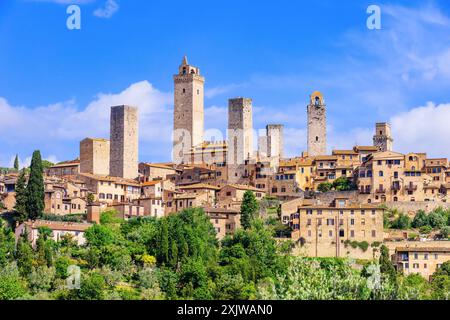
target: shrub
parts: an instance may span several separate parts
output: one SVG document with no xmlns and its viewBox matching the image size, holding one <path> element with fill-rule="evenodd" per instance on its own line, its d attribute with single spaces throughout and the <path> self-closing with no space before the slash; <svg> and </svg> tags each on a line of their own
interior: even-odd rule
<svg viewBox="0 0 450 320">
<path fill-rule="evenodd" d="M 433 230 L 434 229 L 430 226 L 426 225 L 426 226 L 421 227 L 419 230 L 421 234 L 430 234 Z"/>
</svg>

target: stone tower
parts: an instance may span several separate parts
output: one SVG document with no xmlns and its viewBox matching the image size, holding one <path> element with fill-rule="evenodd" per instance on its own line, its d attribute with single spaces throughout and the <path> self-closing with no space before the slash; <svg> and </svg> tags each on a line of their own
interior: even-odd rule
<svg viewBox="0 0 450 320">
<path fill-rule="evenodd" d="M 246 98 L 236 98 L 232 99 L 229 99 L 228 116 L 228 164 L 243 164 L 245 160 L 251 159 L 253 156 L 253 131 L 252 108 L 252 99 Z"/>
<path fill-rule="evenodd" d="M 320 155 L 325 155 L 327 151 L 326 114 L 326 107 L 325 102 L 323 96 L 320 92 L 316 91 L 310 97 L 310 102 L 308 106 L 307 106 L 308 124 L 307 141 L 308 155 L 313 157 Z"/>
<path fill-rule="evenodd" d="M 392 151 L 393 147 L 393 139 L 391 135 L 391 127 L 389 123 L 376 123 L 376 130 L 375 134 L 373 138 L 373 142 L 374 146 L 380 147 L 380 151 Z"/>
<path fill-rule="evenodd" d="M 110 169 L 110 141 L 105 139 L 91 138 L 86 138 L 80 142 L 80 173 L 89 173 L 99 175 L 109 175 Z"/>
<path fill-rule="evenodd" d="M 138 175 L 138 108 L 127 106 L 122 105 L 122 106 L 111 107 L 110 134 L 110 176 L 119 177 L 131 179 L 135 179 Z"/>
<path fill-rule="evenodd" d="M 203 142 L 204 122 L 204 77 L 200 76 L 200 72 L 199 68 L 189 65 L 186 57 L 184 57 L 181 66 L 180 64 L 178 74 L 174 75 L 174 111 L 173 146 L 173 160 L 181 159 L 184 152 L 189 151 L 194 146 L 198 146 Z"/>
<path fill-rule="evenodd" d="M 279 124 L 270 124 L 266 126 L 267 136 L 267 153 L 268 157 L 275 157 L 282 158 L 283 156 L 284 148 L 283 144 L 284 144 L 283 134 L 284 130 L 284 126 Z"/>
</svg>

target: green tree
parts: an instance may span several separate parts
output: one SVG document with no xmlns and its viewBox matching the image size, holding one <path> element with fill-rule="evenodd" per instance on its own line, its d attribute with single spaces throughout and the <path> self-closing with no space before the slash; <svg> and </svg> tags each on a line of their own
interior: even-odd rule
<svg viewBox="0 0 450 320">
<path fill-rule="evenodd" d="M 380 270 L 381 273 L 385 275 L 392 281 L 396 278 L 397 273 L 395 267 L 390 258 L 389 254 L 389 250 L 385 245 L 381 246 L 381 252 L 379 260 Z"/>
<path fill-rule="evenodd" d="M 97 272 L 93 272 L 86 275 L 83 274 L 81 281 L 81 287 L 78 294 L 79 298 L 83 300 L 100 300 L 104 298 L 105 291 L 107 286 L 105 279 L 102 275 Z"/>
<path fill-rule="evenodd" d="M 332 190 L 333 186 L 331 183 L 327 182 L 322 182 L 324 183 L 320 183 L 318 187 L 318 191 L 323 192 L 321 193 L 325 193 L 328 192 Z"/>
<path fill-rule="evenodd" d="M 33 154 L 30 169 L 30 174 L 28 183 L 27 188 L 27 210 L 28 216 L 32 221 L 42 216 L 44 208 L 44 187 L 43 172 L 41 156 L 40 151 L 33 151 Z"/>
<path fill-rule="evenodd" d="M 12 300 L 20 298 L 26 294 L 26 288 L 24 283 L 21 279 L 16 264 L 10 264 L 1 269 L 0 276 L 0 300 Z"/>
<path fill-rule="evenodd" d="M 405 213 L 400 213 L 397 219 L 395 219 L 392 223 L 391 227 L 395 229 L 405 230 L 410 228 L 411 226 L 411 220 L 408 215 L 403 214 Z"/>
<path fill-rule="evenodd" d="M 30 244 L 27 239 L 27 235 L 25 234 L 20 237 L 17 243 L 16 254 L 15 253 L 17 263 L 20 273 L 24 277 L 31 273 L 33 264 L 33 250 Z"/>
<path fill-rule="evenodd" d="M 19 159 L 17 154 L 16 154 L 14 162 L 14 169 L 17 171 L 19 171 Z"/>
<path fill-rule="evenodd" d="M 159 246 L 160 244 L 158 259 L 160 263 L 167 263 L 169 260 L 169 235 L 168 224 L 167 219 L 163 219 L 161 222 L 161 226 L 159 238 Z"/>
<path fill-rule="evenodd" d="M 428 225 L 429 221 L 428 222 L 428 217 L 424 210 L 419 210 L 415 216 L 412 222 L 412 227 L 415 228 L 419 228 Z"/>
<path fill-rule="evenodd" d="M 21 223 L 27 220 L 28 219 L 27 210 L 27 195 L 26 178 L 25 169 L 23 169 L 20 173 L 15 187 L 15 191 L 16 195 L 15 196 L 16 202 L 15 207 L 14 207 L 17 214 L 17 218 L 16 218 L 19 223 Z"/>
<path fill-rule="evenodd" d="M 342 176 L 335 180 L 332 185 L 333 185 L 333 188 L 337 191 L 347 191 L 356 189 L 354 184 L 349 178 Z"/>
<path fill-rule="evenodd" d="M 432 228 L 437 229 L 444 227 L 447 223 L 446 218 L 438 211 L 434 211 L 429 214 L 428 217 L 429 224 Z"/>
<path fill-rule="evenodd" d="M 14 258 L 15 244 L 15 238 L 14 234 L 10 228 L 6 228 L 3 226 L 3 222 L 4 221 L 0 220 L 0 269 L 4 267 L 7 263 L 12 262 Z"/>
<path fill-rule="evenodd" d="M 240 212 L 241 216 L 241 224 L 244 229 L 248 229 L 250 227 L 251 223 L 255 217 L 256 214 L 258 213 L 259 207 L 258 203 L 254 194 L 252 191 L 248 190 L 244 194 Z"/>
</svg>

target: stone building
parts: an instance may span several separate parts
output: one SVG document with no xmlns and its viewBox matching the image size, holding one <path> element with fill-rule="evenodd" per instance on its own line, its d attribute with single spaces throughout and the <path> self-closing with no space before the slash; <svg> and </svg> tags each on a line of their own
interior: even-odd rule
<svg viewBox="0 0 450 320">
<path fill-rule="evenodd" d="M 393 259 L 398 271 L 402 272 L 404 275 L 415 274 L 419 274 L 428 280 L 432 280 L 430 278 L 437 269 L 441 267 L 443 263 L 450 260 L 450 247 L 436 246 L 432 244 L 432 241 L 427 243 L 417 243 L 414 245 L 400 246 L 395 249 L 395 253 Z"/>
<path fill-rule="evenodd" d="M 270 124 L 266 126 L 267 136 L 267 145 L 268 157 L 275 157 L 281 159 L 284 155 L 284 126 L 280 124 Z"/>
<path fill-rule="evenodd" d="M 105 139 L 91 138 L 86 138 L 80 142 L 80 173 L 87 173 L 103 175 L 108 175 L 110 171 L 110 141 Z"/>
<path fill-rule="evenodd" d="M 372 259 L 374 255 L 371 245 L 375 246 L 383 243 L 383 219 L 384 209 L 374 205 L 366 204 L 357 204 L 351 203 L 347 198 L 336 198 L 331 204 L 315 205 L 305 205 L 306 203 L 299 204 L 296 206 L 282 207 L 282 221 L 289 224 L 293 228 L 292 236 L 292 240 L 301 242 L 301 250 L 306 256 L 315 257 L 348 257 L 366 259 Z M 367 245 L 367 249 L 361 248 L 363 243 Z M 296 205 L 297 200 L 292 201 Z M 284 211 L 287 209 L 291 211 Z"/>
<path fill-rule="evenodd" d="M 308 127 L 307 140 L 308 156 L 312 157 L 322 155 L 326 155 L 327 149 L 327 139 L 326 116 L 326 107 L 325 102 L 323 96 L 320 92 L 316 91 L 310 97 L 310 102 L 307 107 Z"/>
<path fill-rule="evenodd" d="M 389 123 L 376 123 L 376 130 L 375 134 L 373 138 L 373 144 L 381 150 L 379 151 L 392 151 L 393 149 L 393 139 L 391 135 L 391 127 Z"/>
<path fill-rule="evenodd" d="M 122 106 L 111 107 L 110 136 L 110 176 L 130 179 L 134 179 L 138 177 L 138 108 L 122 105 Z"/>
<path fill-rule="evenodd" d="M 203 142 L 204 124 L 204 86 L 205 78 L 200 75 L 200 69 L 188 64 L 187 57 L 184 57 L 181 66 L 180 64 L 178 74 L 173 76 L 174 82 L 174 111 L 173 144 L 173 161 L 177 163 L 181 163 L 185 153 L 190 151 L 192 147 L 199 145 Z"/>
<path fill-rule="evenodd" d="M 61 177 L 67 177 L 74 176 L 78 174 L 80 170 L 80 160 L 78 159 L 74 159 L 76 160 L 66 161 L 62 162 L 54 165 L 55 166 L 50 167 L 45 170 L 46 175 L 50 176 Z"/>
</svg>

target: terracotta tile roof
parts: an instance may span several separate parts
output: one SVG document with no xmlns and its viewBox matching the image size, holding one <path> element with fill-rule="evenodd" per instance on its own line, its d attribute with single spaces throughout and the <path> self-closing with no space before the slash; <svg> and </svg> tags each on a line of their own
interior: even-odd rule
<svg viewBox="0 0 450 320">
<path fill-rule="evenodd" d="M 251 186 L 236 184 L 229 184 L 225 186 L 222 189 L 228 186 L 239 190 L 249 190 L 253 191 L 264 192 L 264 190 L 256 188 Z"/>
<path fill-rule="evenodd" d="M 379 148 L 375 146 L 355 146 L 354 149 L 356 152 L 361 151 L 379 151 Z"/>
<path fill-rule="evenodd" d="M 208 207 L 204 207 L 203 210 L 207 213 L 218 213 L 235 214 L 239 214 L 240 212 L 240 211 L 236 209 L 226 208 L 218 208 Z"/>
<path fill-rule="evenodd" d="M 88 173 L 79 173 L 78 176 L 89 178 L 94 180 L 110 182 L 114 182 L 114 183 L 126 185 L 137 186 L 137 187 L 141 186 L 139 182 L 135 180 L 122 178 L 118 177 L 114 177 L 101 175 L 96 175 Z"/>
<path fill-rule="evenodd" d="M 332 153 L 334 155 L 357 155 L 358 153 L 356 151 L 352 150 L 333 150 Z"/>
<path fill-rule="evenodd" d="M 24 223 L 29 227 L 33 229 L 37 229 L 43 227 L 47 227 L 53 230 L 72 231 L 83 231 L 83 232 L 87 229 L 92 226 L 92 224 L 86 223 L 63 222 L 52 221 L 42 220 L 38 220 L 34 221 L 29 221 Z"/>
<path fill-rule="evenodd" d="M 155 181 L 150 181 L 144 182 L 143 181 L 142 186 L 153 186 L 163 182 L 162 180 L 153 180 Z"/>
<path fill-rule="evenodd" d="M 199 189 L 205 189 L 220 190 L 220 188 L 218 187 L 203 183 L 199 183 L 195 184 L 179 186 L 179 189 Z"/>
<path fill-rule="evenodd" d="M 447 247 L 398 247 L 396 248 L 396 252 L 446 252 L 450 253 L 450 247 L 450 243 L 448 244 L 449 246 Z"/>
<path fill-rule="evenodd" d="M 324 155 L 320 156 L 316 156 L 315 159 L 317 161 L 335 161 L 337 160 L 337 156 L 329 155 Z"/>
</svg>

